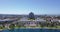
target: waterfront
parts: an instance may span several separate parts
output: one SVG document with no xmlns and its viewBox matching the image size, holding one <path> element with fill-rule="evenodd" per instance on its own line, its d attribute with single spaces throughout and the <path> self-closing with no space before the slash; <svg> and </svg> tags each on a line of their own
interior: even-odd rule
<svg viewBox="0 0 60 32">
<path fill-rule="evenodd" d="M 48 31 L 53 31 L 57 30 L 55 31 L 60 30 L 60 16 L 57 15 L 57 17 L 53 16 L 52 17 L 50 16 L 38 15 L 33 15 L 35 14 L 31 12 L 31 13 L 28 14 L 30 15 L 24 15 L 26 16 L 22 15 L 23 16 L 19 15 L 21 16 L 16 15 L 12 16 L 11 14 L 11 17 L 9 17 L 10 15 L 8 17 L 3 15 L 5 17 L 1 17 L 0 22 L 0 31 L 3 32 L 1 31 L 6 32 L 4 31 L 8 32 L 13 31 L 13 32 L 17 32 L 18 31 L 19 32 L 23 32 L 21 31 L 26 32 L 24 31 L 29 32 L 38 32 L 42 31 L 45 32 L 45 30 L 47 31 L 50 32 Z M 8 29 L 8 30 L 7 31 L 7 29 Z M 9 29 L 10 29 L 10 30 L 9 31 Z M 46 30 L 46 29 L 47 29 L 48 30 Z"/>
<path fill-rule="evenodd" d="M 15 29 L 7 30 L 8 29 L 0 31 L 1 32 L 60 32 L 60 29 Z"/>
</svg>

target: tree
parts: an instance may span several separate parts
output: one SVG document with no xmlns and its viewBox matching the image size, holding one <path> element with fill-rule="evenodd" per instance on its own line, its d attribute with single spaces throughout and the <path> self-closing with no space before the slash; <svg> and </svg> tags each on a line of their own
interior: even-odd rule
<svg viewBox="0 0 60 32">
<path fill-rule="evenodd" d="M 14 29 L 15 25 L 13 24 L 12 23 L 9 27 L 10 29 Z"/>
<path fill-rule="evenodd" d="M 1 27 L 0 25 L 0 29 L 3 29 L 2 25 Z"/>
<path fill-rule="evenodd" d="M 8 31 L 14 32 L 15 25 L 13 24 L 12 24 L 9 26 L 10 30 Z"/>
<path fill-rule="evenodd" d="M 22 26 L 18 23 L 16 23 L 16 27 L 20 28 Z"/>
<path fill-rule="evenodd" d="M 41 26 L 42 29 L 45 25 L 45 24 L 41 22 L 40 26 Z"/>
</svg>

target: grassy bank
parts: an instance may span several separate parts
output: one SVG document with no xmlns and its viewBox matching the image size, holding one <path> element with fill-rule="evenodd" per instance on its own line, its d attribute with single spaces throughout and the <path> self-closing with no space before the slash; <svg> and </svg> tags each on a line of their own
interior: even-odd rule
<svg viewBox="0 0 60 32">
<path fill-rule="evenodd" d="M 18 28 L 23 29 L 60 29 L 60 26 L 54 27 L 16 27 L 18 26 L 14 27 L 15 30 L 16 29 L 20 29 Z M 7 28 L 4 28 L 0 29 L 1 30 L 9 29 Z M 13 29 L 14 28 L 8 28 L 11 29 Z"/>
</svg>

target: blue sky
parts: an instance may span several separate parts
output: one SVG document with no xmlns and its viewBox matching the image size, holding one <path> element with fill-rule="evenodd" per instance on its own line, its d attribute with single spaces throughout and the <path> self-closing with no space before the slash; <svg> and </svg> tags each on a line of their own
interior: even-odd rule
<svg viewBox="0 0 60 32">
<path fill-rule="evenodd" d="M 31 12 L 34 12 L 36 14 L 60 14 L 60 0 L 0 0 L 0 14 L 27 14 Z"/>
</svg>

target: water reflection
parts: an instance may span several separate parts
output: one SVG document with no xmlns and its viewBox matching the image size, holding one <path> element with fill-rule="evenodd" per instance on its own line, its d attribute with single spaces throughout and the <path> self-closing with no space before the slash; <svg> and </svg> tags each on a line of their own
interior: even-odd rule
<svg viewBox="0 0 60 32">
<path fill-rule="evenodd" d="M 8 29 L 0 31 L 1 32 L 60 32 L 60 29 L 13 29 L 9 30 Z"/>
</svg>

